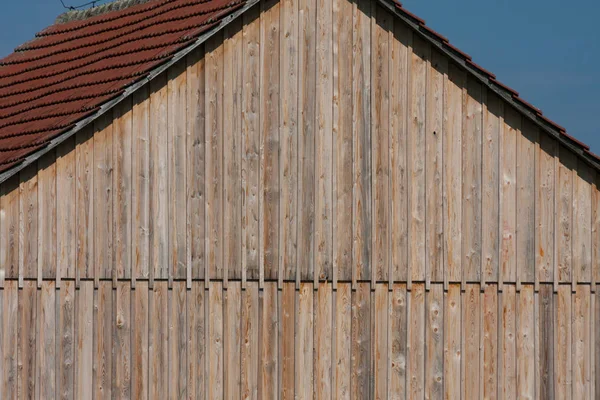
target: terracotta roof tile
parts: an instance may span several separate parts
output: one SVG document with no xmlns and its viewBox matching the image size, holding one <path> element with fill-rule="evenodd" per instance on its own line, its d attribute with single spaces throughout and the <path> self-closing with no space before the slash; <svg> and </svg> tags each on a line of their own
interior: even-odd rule
<svg viewBox="0 0 600 400">
<path fill-rule="evenodd" d="M 35 39 L 19 47 L 15 52 L 0 61 L 0 173 L 16 165 L 28 155 L 43 147 L 50 141 L 99 109 L 101 105 L 121 94 L 124 89 L 145 76 L 152 70 L 172 57 L 176 52 L 192 43 L 203 33 L 217 25 L 222 19 L 244 5 L 247 0 L 151 0 L 144 3 L 84 19 L 53 25 L 37 34 Z"/>
</svg>

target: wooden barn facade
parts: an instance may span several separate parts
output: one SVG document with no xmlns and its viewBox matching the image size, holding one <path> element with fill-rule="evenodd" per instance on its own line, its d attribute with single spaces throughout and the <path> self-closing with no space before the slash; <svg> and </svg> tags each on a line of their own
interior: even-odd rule
<svg viewBox="0 0 600 400">
<path fill-rule="evenodd" d="M 0 63 L 0 397 L 4 399 L 172 398 L 217 399 L 473 399 L 486 398 L 591 399 L 600 397 L 600 196 L 600 160 L 581 143 L 393 0 L 121 0 L 88 12 L 71 12 Z"/>
</svg>

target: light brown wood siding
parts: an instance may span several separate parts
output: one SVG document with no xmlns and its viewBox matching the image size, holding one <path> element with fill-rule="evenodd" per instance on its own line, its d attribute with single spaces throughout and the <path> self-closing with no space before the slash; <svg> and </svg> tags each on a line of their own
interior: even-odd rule
<svg viewBox="0 0 600 400">
<path fill-rule="evenodd" d="M 0 187 L 0 397 L 73 398 L 291 398 L 485 398 L 526 396 L 540 398 L 592 398 L 600 393 L 600 245 L 600 173 L 530 121 L 374 0 L 264 0 L 115 108 Z"/>
</svg>

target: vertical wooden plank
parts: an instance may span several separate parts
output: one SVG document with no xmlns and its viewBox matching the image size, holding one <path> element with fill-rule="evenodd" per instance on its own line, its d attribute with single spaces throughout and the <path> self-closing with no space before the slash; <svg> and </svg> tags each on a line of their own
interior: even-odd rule
<svg viewBox="0 0 600 400">
<path fill-rule="evenodd" d="M 207 235 L 206 246 L 206 279 L 221 279 L 223 275 L 223 229 L 222 222 L 223 212 L 222 205 L 223 183 L 223 136 L 222 132 L 223 124 L 223 47 L 221 43 L 224 35 L 220 32 L 207 41 L 205 58 L 206 66 L 206 156 L 205 160 L 206 216 L 206 231 Z"/>
<path fill-rule="evenodd" d="M 486 99 L 483 105 L 483 126 L 482 173 L 482 272 L 482 278 L 487 282 L 498 282 L 498 277 L 500 232 L 499 221 L 499 192 L 500 184 L 499 153 L 501 122 L 501 99 L 489 91 L 484 92 Z"/>
<path fill-rule="evenodd" d="M 38 207 L 38 282 L 42 279 L 50 279 L 54 278 L 56 270 L 56 174 L 55 151 L 51 151 L 38 160 L 38 204 L 46 205 L 43 207 Z M 88 238 L 92 243 L 94 235 L 92 235 Z M 88 218 L 93 219 L 94 214 L 90 214 Z M 93 275 L 95 273 L 91 270 L 89 274 Z M 93 247 L 93 243 L 89 244 Z"/>
<path fill-rule="evenodd" d="M 167 399 L 169 386 L 168 357 L 168 323 L 168 291 L 167 282 L 162 281 L 154 283 L 154 289 L 149 292 L 149 315 L 151 315 L 149 330 L 149 337 L 148 341 L 149 345 L 149 398 L 156 398 Z"/>
<path fill-rule="evenodd" d="M 534 290 L 533 285 L 523 285 L 522 290 L 518 293 L 517 316 L 517 392 L 519 397 L 535 398 L 535 338 L 534 325 L 535 321 L 534 300 Z"/>
<path fill-rule="evenodd" d="M 499 346 L 501 357 L 499 371 L 500 376 L 499 381 L 499 392 L 503 398 L 514 398 L 517 394 L 517 377 L 516 328 L 516 289 L 514 285 L 506 285 L 501 294 L 501 310 L 502 314 L 501 325 L 501 343 Z"/>
<path fill-rule="evenodd" d="M 241 104 L 243 63 L 241 23 L 238 19 L 226 28 L 226 38 L 224 46 L 224 82 L 223 105 L 228 115 L 223 121 L 224 151 L 223 171 L 224 175 L 223 213 L 224 267 L 228 272 L 223 274 L 225 279 L 241 279 L 241 213 L 242 209 L 241 192 L 241 121 L 242 115 Z"/>
<path fill-rule="evenodd" d="M 17 377 L 19 398 L 27 399 L 31 399 L 35 397 L 36 389 L 36 339 L 37 297 L 37 289 L 35 281 L 26 281 L 18 294 L 18 320 L 11 322 L 18 326 L 17 334 L 18 340 L 17 347 L 10 350 L 17 353 Z M 4 319 L 3 323 L 10 323 Z"/>
<path fill-rule="evenodd" d="M 448 77 L 445 81 L 444 94 L 444 120 L 445 124 L 443 145 L 444 163 L 444 176 L 443 180 L 444 190 L 444 218 L 445 236 L 444 261 L 447 266 L 446 280 L 450 282 L 461 282 L 462 276 L 461 264 L 462 252 L 462 125 L 462 91 L 466 78 L 465 74 L 451 63 L 449 67 Z"/>
<path fill-rule="evenodd" d="M 176 279 L 186 278 L 187 274 L 186 266 L 187 262 L 186 236 L 187 228 L 187 200 L 186 191 L 187 183 L 186 176 L 187 104 L 187 72 L 185 63 L 177 63 L 167 71 L 167 77 L 168 102 L 167 145 L 169 150 L 168 159 L 168 189 L 169 217 L 168 221 L 169 259 L 170 266 L 169 271 L 169 277 Z M 222 76 L 218 83 L 223 83 Z"/>
<path fill-rule="evenodd" d="M 58 251 L 57 258 L 57 279 L 64 278 L 75 278 L 76 243 L 75 227 L 75 202 L 71 201 L 57 201 L 57 247 Z M 76 191 L 75 173 L 76 169 L 75 146 L 74 137 L 67 140 L 62 144 L 57 147 L 57 178 L 56 185 L 57 199 L 75 199 Z"/>
<path fill-rule="evenodd" d="M 572 355 L 573 359 L 572 372 L 573 398 L 580 399 L 591 398 L 591 352 L 592 346 L 590 334 L 591 316 L 591 294 L 589 285 L 578 285 L 577 291 L 573 295 L 572 334 L 573 351 Z"/>
<path fill-rule="evenodd" d="M 484 353 L 482 371 L 483 377 L 483 392 L 484 398 L 493 399 L 498 397 L 498 338 L 499 328 L 498 324 L 499 320 L 498 315 L 498 288 L 497 284 L 487 285 L 485 289 L 482 308 L 483 308 L 483 351 Z"/>
<path fill-rule="evenodd" d="M 74 399 L 74 381 L 75 377 L 74 368 L 74 296 L 75 286 L 73 281 L 65 281 L 61 286 L 59 291 L 57 331 L 57 350 L 58 360 L 57 371 L 58 375 L 57 396 L 63 399 Z"/>
<path fill-rule="evenodd" d="M 592 279 L 592 234 L 591 230 L 592 226 L 592 172 L 589 166 L 583 160 L 577 159 L 577 169 L 574 175 L 573 212 L 573 258 L 574 274 L 573 279 L 577 282 L 582 282 L 589 283 Z"/>
<path fill-rule="evenodd" d="M 38 315 L 37 321 L 38 325 L 37 349 L 38 359 L 37 363 L 38 367 L 38 381 L 36 385 L 37 398 L 44 399 L 55 398 L 56 394 L 55 390 L 56 386 L 56 342 L 55 338 L 56 330 L 56 315 L 55 282 L 51 281 L 44 281 L 39 294 Z M 81 367 L 82 374 L 87 370 L 91 374 L 91 365 Z M 92 382 L 90 376 L 86 390 L 91 393 Z M 92 337 L 89 337 L 87 341 L 92 342 Z M 2 316 L 8 316 L 4 312 Z M 93 302 L 93 291 L 91 298 Z"/>
<path fill-rule="evenodd" d="M 279 340 L 281 351 L 280 361 L 281 379 L 281 399 L 286 400 L 295 399 L 295 347 L 294 338 L 296 333 L 295 326 L 296 317 L 295 290 L 295 283 L 291 282 L 285 282 L 282 289 L 280 311 L 280 330 Z"/>
<path fill-rule="evenodd" d="M 411 60 L 409 86 L 409 110 L 408 139 L 407 145 L 409 170 L 408 179 L 409 207 L 409 256 L 408 261 L 410 279 L 416 281 L 425 279 L 426 266 L 425 261 L 425 215 L 426 195 L 425 190 L 426 184 L 425 180 L 426 124 L 426 113 L 427 70 L 431 56 L 431 50 L 429 44 L 419 37 L 415 35 L 413 39 L 414 51 Z"/>
<path fill-rule="evenodd" d="M 444 383 L 443 379 L 444 369 L 444 318 L 443 314 L 444 300 L 444 295 L 443 284 L 436 283 L 431 285 L 431 290 L 426 293 L 426 357 L 425 365 L 426 367 L 425 390 L 425 397 L 431 399 L 442 399 L 444 394 L 443 391 Z"/>
<path fill-rule="evenodd" d="M 552 398 L 554 395 L 554 363 L 553 359 L 554 353 L 554 324 L 553 289 L 552 285 L 546 284 L 540 285 L 538 317 L 536 318 L 538 325 L 538 356 L 539 382 L 537 396 L 541 398 Z"/>
<path fill-rule="evenodd" d="M 279 280 L 295 280 L 297 267 L 297 223 L 298 203 L 297 199 L 298 181 L 298 90 L 299 65 L 298 61 L 299 37 L 298 2 L 293 0 L 286 0 L 281 3 L 280 63 L 279 80 L 281 102 L 279 126 L 280 132 L 280 186 L 279 253 L 279 266 L 282 276 L 278 276 Z"/>
<path fill-rule="evenodd" d="M 396 20 L 394 20 L 394 36 L 391 41 L 390 94 L 390 156 L 391 181 L 390 185 L 392 209 L 391 214 L 391 256 L 392 274 L 389 279 L 393 282 L 406 281 L 408 268 L 408 221 L 407 166 L 408 86 L 408 77 L 410 54 L 412 42 L 412 32 L 407 25 Z"/>
<path fill-rule="evenodd" d="M 600 285 L 600 173 L 596 172 L 593 179 L 592 194 L 592 271 L 592 288 L 594 289 L 598 283 Z M 596 389 L 600 391 L 600 386 Z"/>
<path fill-rule="evenodd" d="M 131 235 L 132 223 L 131 204 L 132 182 L 132 122 L 132 97 L 130 96 L 113 109 L 113 161 L 114 165 L 113 178 L 113 207 L 114 225 L 113 229 L 114 241 L 114 250 L 113 267 L 116 271 L 114 276 L 118 279 L 127 279 L 131 277 Z"/>
<path fill-rule="evenodd" d="M 556 193 L 557 199 L 557 204 L 556 217 L 558 220 L 556 235 L 557 236 L 558 264 L 558 278 L 559 282 L 573 282 L 572 267 L 572 246 L 573 224 L 573 198 L 574 184 L 573 180 L 574 172 L 577 167 L 577 160 L 575 155 L 563 147 L 559 147 L 558 185 Z"/>
<path fill-rule="evenodd" d="M 535 171 L 536 161 L 536 144 L 539 140 L 538 128 L 524 118 L 522 133 L 518 138 L 517 143 L 517 242 L 516 248 L 517 268 L 520 282 L 534 283 L 535 279 L 535 237 L 536 233 L 535 222 L 536 195 L 535 197 L 536 177 Z"/>
<path fill-rule="evenodd" d="M 501 123 L 500 140 L 500 172 L 501 176 L 500 189 L 500 221 L 502 231 L 500 261 L 502 282 L 516 282 L 516 277 L 517 260 L 516 257 L 516 223 L 517 169 L 517 140 L 519 135 L 518 131 L 520 128 L 520 117 L 516 110 L 506 106 L 504 113 L 504 117 Z"/>
<path fill-rule="evenodd" d="M 351 354 L 352 326 L 352 291 L 350 283 L 339 283 L 336 295 L 335 322 L 335 361 L 335 380 L 334 397 L 340 399 L 351 399 L 351 366 L 352 358 Z"/>
<path fill-rule="evenodd" d="M 442 56 L 439 52 L 433 51 L 428 68 L 426 128 L 425 136 L 426 152 L 425 158 L 426 204 L 425 214 L 426 218 L 426 240 L 425 249 L 427 272 L 426 281 L 444 282 L 444 274 L 442 253 L 444 232 L 443 221 L 443 198 L 442 194 L 443 154 L 443 123 L 444 79 L 448 72 L 448 62 L 446 57 Z M 441 387 L 434 392 L 441 394 Z"/>
<path fill-rule="evenodd" d="M 258 397 L 266 399 L 273 399 L 277 398 L 279 392 L 278 383 L 278 344 L 277 340 L 278 330 L 277 295 L 277 282 L 266 282 L 264 290 L 258 295 L 262 294 L 262 299 L 259 298 L 261 309 L 259 313 L 261 319 L 259 351 L 259 382 Z"/>
<path fill-rule="evenodd" d="M 131 369 L 132 365 L 131 358 L 131 283 L 119 281 L 117 285 L 115 300 L 116 303 L 114 307 L 115 311 L 112 321 L 114 332 L 113 349 L 114 371 L 115 377 L 113 391 L 114 396 L 125 399 L 131 397 Z"/>
<path fill-rule="evenodd" d="M 149 297 L 148 282 L 141 281 L 136 283 L 136 286 L 132 293 L 132 313 L 131 317 L 132 325 L 131 361 L 132 365 L 131 378 L 131 397 L 135 399 L 141 399 L 148 398 L 149 376 L 148 378 L 149 360 L 148 348 L 149 344 L 149 319 L 155 317 L 149 315 Z"/>
<path fill-rule="evenodd" d="M 373 317 L 374 329 L 373 345 L 374 351 L 374 398 L 387 398 L 388 393 L 389 375 L 389 358 L 390 350 L 388 346 L 388 335 L 389 305 L 388 303 L 389 289 L 387 284 L 380 283 L 375 287 L 374 304 L 374 313 Z"/>
<path fill-rule="evenodd" d="M 75 372 L 76 370 L 75 383 L 76 386 L 75 393 L 75 399 L 92 399 L 93 375 L 94 344 L 93 340 L 94 336 L 94 287 L 92 281 L 82 281 L 80 284 L 80 289 L 75 292 L 76 315 L 75 336 Z M 43 292 L 46 288 L 42 287 L 42 296 L 44 296 Z M 42 330 L 47 328 L 40 325 Z M 40 395 L 42 399 L 45 396 Z"/>
<path fill-rule="evenodd" d="M 368 398 L 370 391 L 371 363 L 371 321 L 370 283 L 358 283 L 355 291 L 352 292 L 352 351 L 351 390 L 353 399 L 359 399 Z"/>
<path fill-rule="evenodd" d="M 169 343 L 168 356 L 168 367 L 169 399 L 178 399 L 187 397 L 187 345 L 186 284 L 182 281 L 173 282 L 173 289 L 169 291 L 169 306 L 168 339 Z"/>
<path fill-rule="evenodd" d="M 19 275 L 19 263 L 20 245 L 19 234 L 20 230 L 19 223 L 19 209 L 20 205 L 19 196 L 19 188 L 18 175 L 8 180 L 2 184 L 2 190 L 0 193 L 0 209 L 2 217 L 0 228 L 0 265 L 3 271 L 3 279 L 17 279 Z"/>
<path fill-rule="evenodd" d="M 296 398 L 300 400 L 313 398 L 313 327 L 314 323 L 313 304 L 313 283 L 301 283 L 299 289 L 297 297 L 297 313 L 295 343 L 295 376 L 295 390 Z"/>
<path fill-rule="evenodd" d="M 94 228 L 94 276 L 95 280 L 112 278 L 113 218 L 112 184 L 113 164 L 112 151 L 113 129 L 109 115 L 98 119 L 94 124 L 95 129 L 94 138 L 94 206 L 93 210 L 94 214 L 93 224 Z"/>
<path fill-rule="evenodd" d="M 213 399 L 218 399 L 223 398 L 223 376 L 224 372 L 223 359 L 223 339 L 224 335 L 223 328 L 223 293 L 222 282 L 211 282 L 209 288 L 209 332 L 208 336 L 209 360 L 208 398 Z"/>
<path fill-rule="evenodd" d="M 206 399 L 206 388 L 208 384 L 205 370 L 206 362 L 205 344 L 206 340 L 205 301 L 205 282 L 193 281 L 191 290 L 187 290 L 187 309 L 188 345 L 187 390 L 188 398 L 193 399 L 202 400 Z"/>
<path fill-rule="evenodd" d="M 480 380 L 478 375 L 481 373 L 479 364 L 480 358 L 479 352 L 480 344 L 480 294 L 479 285 L 475 284 L 467 284 L 466 290 L 462 296 L 462 320 L 463 324 L 462 329 L 463 351 L 464 356 L 462 360 L 463 365 L 462 369 L 464 374 L 462 378 L 463 390 L 463 394 L 465 399 L 477 398 L 480 392 L 479 387 Z"/>
<path fill-rule="evenodd" d="M 16 399 L 18 395 L 18 358 L 16 350 L 18 345 L 18 284 L 16 280 L 6 281 L 2 293 L 2 314 L 3 318 L 2 325 L 2 375 L 0 385 L 3 396 L 8 399 Z"/>
<path fill-rule="evenodd" d="M 408 326 L 408 379 L 408 398 L 423 398 L 425 394 L 425 297 L 425 292 L 423 283 L 413 284 L 412 290 L 408 296 L 409 311 Z"/>
<path fill-rule="evenodd" d="M 101 281 L 98 288 L 95 292 L 94 317 L 94 334 L 93 385 L 93 397 L 101 399 L 111 399 L 112 379 L 112 302 L 113 298 L 112 293 L 112 284 L 107 281 Z"/>
<path fill-rule="evenodd" d="M 206 108 L 205 103 L 206 98 L 205 89 L 205 63 L 204 48 L 202 45 L 187 56 L 187 91 L 188 97 L 187 101 L 188 107 L 187 163 L 188 167 L 187 174 L 188 198 L 188 236 L 187 243 L 189 254 L 189 268 L 191 268 L 191 278 L 196 279 L 201 279 L 205 277 L 205 130 L 206 126 L 205 117 Z"/>
<path fill-rule="evenodd" d="M 381 7 L 377 5 L 372 21 L 372 55 L 371 62 L 372 80 L 371 93 L 373 105 L 372 109 L 371 126 L 372 139 L 371 143 L 372 163 L 372 207 L 373 211 L 372 228 L 372 270 L 373 282 L 388 280 L 389 266 L 389 228 L 388 224 L 390 219 L 389 195 L 389 147 L 390 103 L 389 93 L 390 73 L 390 32 L 393 27 L 392 16 Z"/>
<path fill-rule="evenodd" d="M 258 369 L 259 371 L 258 336 L 258 314 L 258 282 L 254 282 L 247 283 L 247 289 L 242 292 L 242 336 L 241 359 L 241 377 L 242 399 L 251 399 L 256 400 L 258 397 Z"/>
<path fill-rule="evenodd" d="M 536 168 L 537 172 L 536 179 L 536 183 L 537 193 L 535 210 L 536 214 L 536 232 L 537 238 L 536 261 L 537 266 L 536 271 L 539 282 L 552 282 L 554 278 L 554 236 L 556 233 L 554 228 L 555 224 L 555 181 L 554 155 L 556 154 L 557 144 L 556 140 L 544 134 L 541 134 L 539 150 L 537 156 Z"/>
<path fill-rule="evenodd" d="M 448 290 L 445 294 L 444 307 L 445 332 L 444 337 L 444 390 L 446 399 L 460 398 L 461 394 L 461 361 L 462 357 L 461 350 L 461 289 L 459 284 L 449 284 Z"/>
<path fill-rule="evenodd" d="M 371 34 L 370 30 L 371 8 L 371 2 L 367 0 L 357 0 L 353 5 L 353 95 L 353 158 L 354 162 L 353 183 L 353 284 L 358 280 L 371 279 L 371 211 L 372 194 L 371 181 L 371 86 Z"/>
<path fill-rule="evenodd" d="M 556 399 L 570 399 L 572 392 L 571 376 L 572 366 L 572 326 L 571 313 L 572 309 L 571 302 L 571 287 L 568 285 L 559 285 L 555 300 L 555 340 L 554 347 L 555 351 L 554 355 L 555 383 L 554 381 Z"/>
<path fill-rule="evenodd" d="M 21 252 L 19 259 L 21 264 L 19 277 L 21 282 L 20 285 L 23 286 L 22 279 L 34 279 L 38 277 L 38 188 L 37 169 L 35 165 L 26 168 L 19 173 L 20 177 L 20 240 L 19 249 Z"/>
<path fill-rule="evenodd" d="M 388 339 L 388 345 L 390 354 L 388 394 L 388 398 L 401 400 L 406 398 L 406 389 L 407 385 L 406 378 L 407 354 L 407 326 L 408 328 L 407 310 L 406 284 L 394 284 L 392 292 L 389 297 L 390 301 L 389 311 L 390 315 Z"/>
<path fill-rule="evenodd" d="M 162 74 L 150 82 L 150 210 L 149 214 L 150 222 L 150 279 L 166 279 L 168 275 L 168 188 L 168 150 L 167 119 L 167 95 L 168 95 L 166 74 Z"/>
<path fill-rule="evenodd" d="M 261 74 L 260 95 L 260 180 L 259 203 L 259 229 L 260 233 L 259 248 L 260 267 L 264 269 L 262 279 L 276 279 L 279 262 L 278 252 L 279 228 L 279 107 L 280 100 L 279 85 L 279 33 L 279 2 L 272 0 L 262 0 L 261 5 L 261 29 L 260 38 L 261 42 L 260 65 Z"/>
<path fill-rule="evenodd" d="M 352 213 L 353 169 L 352 106 L 353 102 L 352 81 L 353 76 L 352 51 L 352 37 L 353 3 L 345 0 L 333 0 L 333 163 L 333 253 L 333 267 L 338 281 L 350 281 L 352 277 L 352 229 L 353 217 Z"/>
<path fill-rule="evenodd" d="M 225 375 L 224 382 L 224 398 L 239 399 L 241 394 L 240 389 L 240 360 L 241 338 L 241 282 L 230 282 L 227 289 L 224 294 L 224 299 L 225 303 L 224 307 L 225 311 L 224 322 L 224 371 Z"/>
<path fill-rule="evenodd" d="M 148 86 L 144 86 L 133 94 L 132 129 L 133 134 L 132 143 L 132 186 L 131 190 L 132 226 L 132 245 L 132 279 L 149 279 L 150 225 L 149 213 L 150 209 L 150 129 L 149 125 L 150 119 L 150 109 L 149 90 Z"/>
<path fill-rule="evenodd" d="M 482 125 L 483 121 L 482 106 L 482 86 L 475 79 L 468 77 L 464 97 L 465 107 L 463 117 L 463 136 L 462 143 L 463 147 L 462 162 L 462 184 L 463 208 L 462 212 L 463 236 L 463 281 L 480 281 L 481 265 L 482 225 L 481 214 L 482 210 L 481 206 L 482 194 L 481 190 L 482 178 Z"/>
<path fill-rule="evenodd" d="M 93 129 L 91 127 L 79 133 L 75 136 L 76 144 L 76 218 L 76 233 L 77 247 L 76 260 L 78 275 L 80 279 L 88 279 L 94 277 L 94 244 L 93 242 L 94 236 L 94 146 Z"/>
<path fill-rule="evenodd" d="M 244 55 L 243 63 L 244 67 L 242 109 L 243 118 L 242 159 L 242 184 L 244 196 L 242 216 L 242 277 L 249 279 L 258 279 L 259 271 L 259 256 L 258 251 L 259 229 L 258 225 L 259 217 L 258 193 L 259 187 L 259 158 L 260 116 L 259 112 L 260 90 L 259 62 L 260 58 L 260 30 L 259 9 L 255 7 L 247 11 L 243 16 L 244 25 L 243 29 Z"/>
<path fill-rule="evenodd" d="M 594 382 L 595 394 L 600 393 L 600 330 L 600 292 L 598 291 L 591 296 L 595 296 L 594 303 L 593 315 L 594 321 L 594 336 L 593 334 L 594 341 L 593 345 L 595 366 L 594 367 L 594 374 L 595 372 Z"/>
</svg>

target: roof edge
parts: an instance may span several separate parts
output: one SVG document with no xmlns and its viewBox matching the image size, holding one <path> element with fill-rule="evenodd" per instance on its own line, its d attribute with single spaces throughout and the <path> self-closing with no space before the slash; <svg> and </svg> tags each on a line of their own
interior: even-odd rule
<svg viewBox="0 0 600 400">
<path fill-rule="evenodd" d="M 114 1 L 106 3 L 83 10 L 78 10 L 72 9 L 61 14 L 55 19 L 55 24 L 62 24 L 75 21 L 80 21 L 100 15 L 102 15 L 114 11 L 122 10 L 133 6 L 150 2 L 156 0 L 114 0 Z"/>
<path fill-rule="evenodd" d="M 148 73 L 146 77 L 126 88 L 123 93 L 114 99 L 107 102 L 102 105 L 99 110 L 92 115 L 78 122 L 73 128 L 51 140 L 45 147 L 29 155 L 20 163 L 0 174 L 0 184 L 2 184 L 22 170 L 35 162 L 47 153 L 83 129 L 123 101 L 142 87 L 164 72 L 169 68 L 181 60 L 187 55 L 197 48 L 207 40 L 239 17 L 252 7 L 258 4 L 260 0 L 247 0 L 245 5 L 222 19 L 218 25 L 203 34 L 193 43 L 175 54 L 167 61 Z"/>
</svg>

